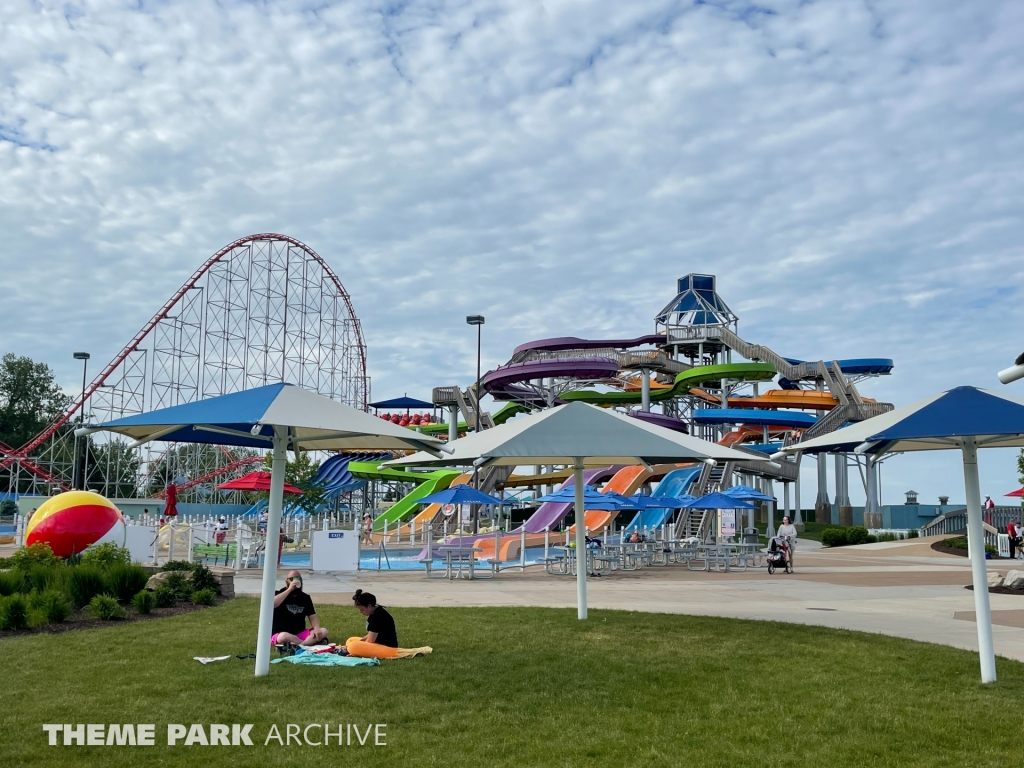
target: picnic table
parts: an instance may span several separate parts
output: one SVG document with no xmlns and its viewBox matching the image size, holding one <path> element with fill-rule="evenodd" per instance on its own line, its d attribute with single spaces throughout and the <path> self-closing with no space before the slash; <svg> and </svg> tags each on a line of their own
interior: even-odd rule
<svg viewBox="0 0 1024 768">
<path fill-rule="evenodd" d="M 490 567 L 486 575 L 482 572 L 475 568 L 479 559 L 476 553 L 481 552 L 482 548 L 461 545 L 453 546 L 440 545 L 431 548 L 431 554 L 441 558 L 444 565 L 444 576 L 437 576 L 433 575 L 433 556 L 422 560 L 425 566 L 428 578 L 445 578 L 449 580 L 466 577 L 468 580 L 493 578 L 498 569 L 499 563 L 497 559 L 490 561 Z"/>
</svg>

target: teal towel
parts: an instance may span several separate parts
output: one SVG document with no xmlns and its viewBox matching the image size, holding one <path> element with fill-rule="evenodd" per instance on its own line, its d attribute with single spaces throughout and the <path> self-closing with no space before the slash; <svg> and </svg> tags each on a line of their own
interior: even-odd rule
<svg viewBox="0 0 1024 768">
<path fill-rule="evenodd" d="M 373 658 L 362 658 L 326 653 L 317 654 L 311 653 L 300 653 L 296 655 L 273 659 L 271 663 L 289 662 L 295 664 L 300 664 L 324 666 L 343 666 L 350 667 L 368 665 L 380 665 L 380 660 Z"/>
</svg>

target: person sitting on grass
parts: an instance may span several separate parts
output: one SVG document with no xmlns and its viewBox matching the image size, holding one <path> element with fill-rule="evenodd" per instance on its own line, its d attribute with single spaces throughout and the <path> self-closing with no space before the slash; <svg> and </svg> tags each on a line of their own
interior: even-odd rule
<svg viewBox="0 0 1024 768">
<path fill-rule="evenodd" d="M 392 658 L 397 655 L 398 641 L 394 619 L 384 607 L 377 604 L 373 594 L 357 589 L 352 598 L 356 608 L 366 619 L 366 634 L 362 637 L 349 638 L 346 645 L 348 655 L 361 657 Z"/>
<path fill-rule="evenodd" d="M 299 645 L 308 646 L 327 642 L 327 629 L 320 626 L 313 602 L 309 595 L 303 592 L 303 582 L 300 574 L 294 570 L 289 572 L 286 581 L 286 586 L 275 593 L 271 640 L 273 645 Z M 309 617 L 310 628 L 306 628 L 306 617 Z"/>
</svg>

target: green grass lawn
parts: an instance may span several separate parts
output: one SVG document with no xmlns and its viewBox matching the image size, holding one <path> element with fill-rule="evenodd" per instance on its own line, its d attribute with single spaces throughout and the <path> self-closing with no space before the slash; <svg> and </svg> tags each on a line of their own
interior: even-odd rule
<svg viewBox="0 0 1024 768">
<path fill-rule="evenodd" d="M 705 766 L 1003 766 L 1020 764 L 1021 744 L 1016 714 L 1024 694 L 1024 664 L 999 659 L 999 683 L 982 688 L 975 653 L 871 635 L 809 627 L 670 615 L 593 611 L 588 622 L 577 622 L 574 611 L 538 609 L 395 609 L 402 645 L 432 645 L 433 656 L 360 668 L 320 668 L 273 664 L 269 678 L 254 679 L 252 661 L 234 660 L 203 666 L 190 657 L 252 652 L 257 603 L 240 598 L 222 606 L 172 618 L 69 633 L 1 640 L 4 668 L 0 718 L 0 766 L 280 766 L 308 764 L 378 766 Z M 324 723 L 387 723 L 387 747 L 262 746 L 269 725 Z M 47 747 L 42 723 L 157 723 L 157 747 Z M 254 723 L 254 747 L 165 747 L 166 723 Z M 352 608 L 324 606 L 319 613 L 336 638 L 361 633 L 362 619 Z"/>
</svg>

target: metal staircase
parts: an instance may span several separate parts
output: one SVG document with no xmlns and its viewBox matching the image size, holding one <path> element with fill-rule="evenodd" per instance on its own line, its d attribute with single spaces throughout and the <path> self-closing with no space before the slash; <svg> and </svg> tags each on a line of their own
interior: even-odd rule
<svg viewBox="0 0 1024 768">
<path fill-rule="evenodd" d="M 699 497 L 729 487 L 735 467 L 735 462 L 726 462 L 719 464 L 705 464 L 702 468 L 701 472 L 691 491 L 692 495 Z M 706 537 L 713 517 L 710 510 L 696 509 L 683 509 L 680 514 L 675 527 L 675 538 L 686 538 L 695 537 L 703 541 Z"/>
</svg>

